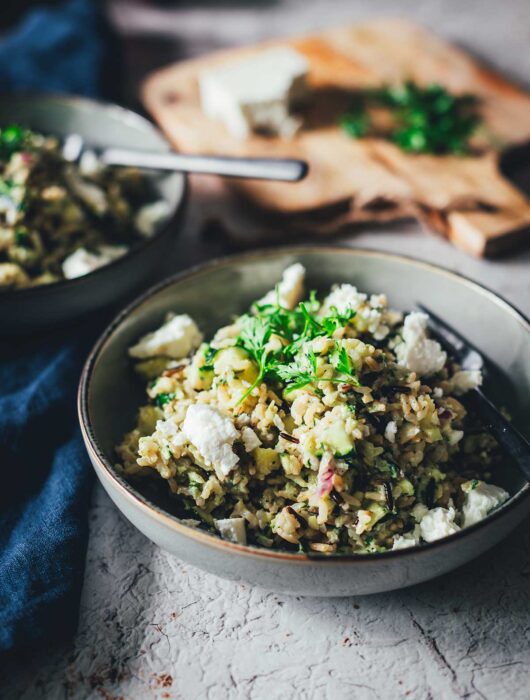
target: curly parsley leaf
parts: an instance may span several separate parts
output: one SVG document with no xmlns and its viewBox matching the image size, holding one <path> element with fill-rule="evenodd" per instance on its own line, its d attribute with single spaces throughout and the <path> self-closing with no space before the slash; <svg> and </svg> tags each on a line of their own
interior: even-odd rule
<svg viewBox="0 0 530 700">
<path fill-rule="evenodd" d="M 296 309 L 290 310 L 275 304 L 254 305 L 254 315 L 247 314 L 240 318 L 240 332 L 235 345 L 246 350 L 258 366 L 259 370 L 257 378 L 240 399 L 239 404 L 266 378 L 288 384 L 287 390 L 291 391 L 313 382 L 319 381 L 317 357 L 312 349 L 306 349 L 307 342 L 320 337 L 332 337 L 337 330 L 346 326 L 355 316 L 353 309 L 341 314 L 334 306 L 328 315 L 317 319 L 317 313 L 320 307 L 315 292 L 311 292 L 308 300 L 300 303 Z M 323 380 L 335 382 L 356 381 L 349 364 L 346 371 L 339 370 L 343 378 L 332 378 Z M 280 340 L 281 349 L 273 350 L 269 341 L 274 337 Z M 346 368 L 346 361 L 344 357 L 341 364 Z"/>
</svg>

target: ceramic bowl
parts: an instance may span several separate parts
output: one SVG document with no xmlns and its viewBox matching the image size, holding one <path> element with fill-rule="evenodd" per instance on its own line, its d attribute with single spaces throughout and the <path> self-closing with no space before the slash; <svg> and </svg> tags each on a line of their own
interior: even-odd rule
<svg viewBox="0 0 530 700">
<path fill-rule="evenodd" d="M 158 197 L 167 200 L 171 212 L 167 221 L 149 238 L 138 243 L 123 257 L 87 275 L 71 280 L 63 280 L 52 284 L 0 293 L 0 334 L 5 335 L 28 332 L 77 319 L 110 303 L 119 301 L 139 290 L 159 266 L 170 246 L 186 201 L 186 179 L 182 174 L 172 173 L 162 177 L 152 176 L 153 185 Z M 77 97 L 32 96 L 5 96 L 0 99 L 0 125 L 16 122 L 42 132 L 62 137 L 72 133 L 80 133 L 87 145 L 126 147 L 162 151 L 169 150 L 169 145 L 161 134 L 150 122 L 131 111 L 117 106 Z"/>
<path fill-rule="evenodd" d="M 163 501 L 153 501 L 119 476 L 113 467 L 115 446 L 134 423 L 137 408 L 144 399 L 144 386 L 136 379 L 127 357 L 127 348 L 141 335 L 159 326 L 168 311 L 191 313 L 207 335 L 226 323 L 274 285 L 284 268 L 298 260 L 308 269 L 308 288 L 325 291 L 336 282 L 349 282 L 368 292 L 386 292 L 393 307 L 408 311 L 420 300 L 450 322 L 488 355 L 489 359 L 503 370 L 500 374 L 490 369 L 491 384 L 485 388 L 495 400 L 508 406 L 518 422 L 530 408 L 530 324 L 516 309 L 482 286 L 431 264 L 385 253 L 333 247 L 305 247 L 256 252 L 211 263 L 171 278 L 152 289 L 121 313 L 98 341 L 85 366 L 79 390 L 79 413 L 84 440 L 98 477 L 117 507 L 142 533 L 170 553 L 214 574 L 279 592 L 321 596 L 340 596 L 374 593 L 408 586 L 434 577 L 458 567 L 502 540 L 530 511 L 530 485 L 507 463 L 502 483 L 512 495 L 510 501 L 483 521 L 437 542 L 410 549 L 370 555 L 307 555 L 236 545 L 185 524 L 163 507 Z"/>
</svg>

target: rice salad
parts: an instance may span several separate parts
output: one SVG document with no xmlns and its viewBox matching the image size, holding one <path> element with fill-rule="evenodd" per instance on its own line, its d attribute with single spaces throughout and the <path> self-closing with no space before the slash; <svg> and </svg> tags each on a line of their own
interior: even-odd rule
<svg viewBox="0 0 530 700">
<path fill-rule="evenodd" d="M 65 160 L 60 142 L 54 137 L 43 135 L 17 125 L 11 125 L 0 129 L 0 291 L 30 287 L 80 277 L 126 254 L 132 245 L 153 234 L 157 225 L 169 217 L 169 205 L 163 200 L 154 200 L 149 180 L 137 169 L 104 167 L 93 150 L 84 150 L 78 164 Z"/>
<path fill-rule="evenodd" d="M 349 284 L 336 285 L 321 302 L 314 292 L 304 295 L 304 268 L 297 263 L 286 269 L 278 286 L 206 343 L 196 323 L 187 315 L 170 315 L 161 327 L 138 340 L 128 351 L 138 373 L 147 383 L 148 403 L 140 408 L 137 425 L 117 448 L 118 468 L 128 480 L 165 484 L 176 514 L 231 541 L 277 549 L 321 553 L 373 553 L 406 548 L 445 537 L 480 520 L 510 497 L 504 489 L 488 483 L 501 457 L 496 442 L 463 405 L 461 396 L 481 383 L 480 372 L 461 370 L 446 354 L 437 341 L 428 337 L 426 315 L 414 312 L 404 315 L 389 308 L 385 294 L 368 296 Z"/>
</svg>

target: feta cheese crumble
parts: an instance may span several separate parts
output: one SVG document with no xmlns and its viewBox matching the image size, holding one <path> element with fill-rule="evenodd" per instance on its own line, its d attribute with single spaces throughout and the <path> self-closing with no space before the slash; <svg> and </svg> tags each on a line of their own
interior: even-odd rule
<svg viewBox="0 0 530 700">
<path fill-rule="evenodd" d="M 251 58 L 203 71 L 199 77 L 199 90 L 203 112 L 212 119 L 221 120 L 233 136 L 243 139 L 258 131 L 265 131 L 287 137 L 294 135 L 300 126 L 300 121 L 290 115 L 293 105 L 306 94 L 306 78 L 309 68 L 307 60 L 294 49 L 287 47 L 278 47 L 263 51 Z"/>
<path fill-rule="evenodd" d="M 392 443 L 396 443 L 395 442 L 397 431 L 397 425 L 395 421 L 389 421 L 385 428 L 384 435 L 385 439 Z"/>
<path fill-rule="evenodd" d="M 245 519 L 241 517 L 234 518 L 218 519 L 214 520 L 214 524 L 223 539 L 239 544 L 246 545 L 247 543 Z"/>
<path fill-rule="evenodd" d="M 355 528 L 356 534 L 360 535 L 367 530 L 368 526 L 371 522 L 372 518 L 372 512 L 365 510 L 359 510 L 357 514 L 357 523 Z"/>
<path fill-rule="evenodd" d="M 356 287 L 350 284 L 343 284 L 334 286 L 330 294 L 325 298 L 319 311 L 319 316 L 325 316 L 330 314 L 335 307 L 340 314 L 346 314 L 348 311 L 355 310 L 363 303 L 367 300 L 367 295 L 359 292 Z"/>
<path fill-rule="evenodd" d="M 92 182 L 85 180 L 72 168 L 67 168 L 64 175 L 66 183 L 73 193 L 95 214 L 100 217 L 104 216 L 108 211 L 109 207 L 105 191 L 100 187 Z"/>
<path fill-rule="evenodd" d="M 227 476 L 240 460 L 232 449 L 233 443 L 241 436 L 231 419 L 224 415 L 217 409 L 205 404 L 193 404 L 188 409 L 182 427 L 182 431 L 191 444 L 197 449 L 207 464 L 211 466 L 223 476 Z"/>
<path fill-rule="evenodd" d="M 416 526 L 413 532 L 407 533 L 403 535 L 395 535 L 393 542 L 392 551 L 403 549 L 405 549 L 416 546 L 420 543 L 419 527 Z"/>
<path fill-rule="evenodd" d="M 177 359 L 183 358 L 200 345 L 203 337 L 196 324 L 188 314 L 174 316 L 158 329 L 142 337 L 137 344 L 129 348 L 129 353 L 131 357 L 143 359 L 158 356 L 165 356 Z"/>
<path fill-rule="evenodd" d="M 451 390 L 454 395 L 459 396 L 482 385 L 482 373 L 478 370 L 460 370 L 455 372 L 450 381 Z"/>
<path fill-rule="evenodd" d="M 450 535 L 459 531 L 459 526 L 454 522 L 456 514 L 455 508 L 451 507 L 449 509 L 437 507 L 428 511 L 422 518 L 420 522 L 420 527 L 421 537 L 427 542 L 431 542 Z"/>
<path fill-rule="evenodd" d="M 262 444 L 261 441 L 256 434 L 253 429 L 245 425 L 241 430 L 241 437 L 245 450 L 249 453 L 257 447 L 258 447 Z"/>
<path fill-rule="evenodd" d="M 79 248 L 65 259 L 62 264 L 62 271 L 66 279 L 74 279 L 78 277 L 83 276 L 103 266 L 124 255 L 128 252 L 128 247 L 124 245 L 111 246 L 109 245 L 102 245 L 97 247 L 96 252 L 90 252 L 83 247 Z"/>
<path fill-rule="evenodd" d="M 509 498 L 509 494 L 503 489 L 497 486 L 486 483 L 482 481 L 469 481 L 462 484 L 461 488 L 466 494 L 462 510 L 464 519 L 463 522 L 464 528 L 482 520 L 493 510 L 504 503 Z"/>
<path fill-rule="evenodd" d="M 167 219 L 170 213 L 170 205 L 164 200 L 161 200 L 142 206 L 138 211 L 135 218 L 135 226 L 139 233 L 146 238 L 150 237 L 155 233 L 156 229 L 163 221 Z"/>
<path fill-rule="evenodd" d="M 83 176 L 90 177 L 94 176 L 100 173 L 104 170 L 104 165 L 93 150 L 85 150 L 81 155 L 79 162 L 79 171 Z"/>
<path fill-rule="evenodd" d="M 282 277 L 276 289 L 269 291 L 262 299 L 257 302 L 258 305 L 274 304 L 278 301 L 281 306 L 290 309 L 294 309 L 300 301 L 304 292 L 305 268 L 299 263 L 295 263 L 284 270 Z"/>
<path fill-rule="evenodd" d="M 398 359 L 398 364 L 416 373 L 419 377 L 432 375 L 441 370 L 446 362 L 447 356 L 437 341 L 428 338 L 426 333 L 428 316 L 419 312 L 412 312 L 405 317 L 402 334 L 403 342 L 398 344 L 395 348 L 395 352 Z"/>
<path fill-rule="evenodd" d="M 352 311 L 356 312 L 351 322 L 360 333 L 371 333 L 376 340 L 382 340 L 388 335 L 391 326 L 399 322 L 402 317 L 400 313 L 388 310 L 387 296 L 383 294 L 367 296 L 369 295 L 359 292 L 356 287 L 350 284 L 341 284 L 333 287 L 331 292 L 324 300 L 318 314 L 321 318 L 331 314 L 335 308 L 339 314 L 346 314 Z"/>
</svg>

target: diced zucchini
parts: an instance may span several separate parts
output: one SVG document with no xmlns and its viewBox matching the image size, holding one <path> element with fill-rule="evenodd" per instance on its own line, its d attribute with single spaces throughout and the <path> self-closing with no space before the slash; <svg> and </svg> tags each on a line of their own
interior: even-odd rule
<svg viewBox="0 0 530 700">
<path fill-rule="evenodd" d="M 135 371 L 144 379 L 148 381 L 156 378 L 164 371 L 171 360 L 161 357 L 154 357 L 138 363 L 135 366 Z"/>
<path fill-rule="evenodd" d="M 354 441 L 352 437 L 347 434 L 344 426 L 342 423 L 338 422 L 326 428 L 321 434 L 321 442 L 333 452 L 335 456 L 344 456 L 351 452 L 354 448 Z"/>
<path fill-rule="evenodd" d="M 264 478 L 270 473 L 279 467 L 280 467 L 280 456 L 273 448 L 256 447 L 252 452 L 255 461 L 257 472 L 257 476 L 260 478 Z"/>
<path fill-rule="evenodd" d="M 382 504 L 375 502 L 373 502 L 368 506 L 367 510 L 371 512 L 372 516 L 370 526 L 370 527 L 366 529 L 370 529 L 381 519 L 388 513 L 388 508 Z"/>
<path fill-rule="evenodd" d="M 250 384 L 254 382 L 258 376 L 259 371 L 257 366 L 244 349 L 237 347 L 229 347 L 220 350 L 215 356 L 213 363 L 215 375 L 224 376 L 231 375 Z"/>
<path fill-rule="evenodd" d="M 159 408 L 152 405 L 147 405 L 140 408 L 138 416 L 138 429 L 143 437 L 144 436 L 151 435 L 155 430 L 157 421 L 164 418 L 164 412 Z"/>
<path fill-rule="evenodd" d="M 424 433 L 428 442 L 430 443 L 442 440 L 442 435 L 440 429 L 437 427 L 433 427 L 424 429 Z"/>
<path fill-rule="evenodd" d="M 284 419 L 284 426 L 285 432 L 291 434 L 294 429 L 296 428 L 296 424 L 293 418 L 289 413 Z"/>
<path fill-rule="evenodd" d="M 400 490 L 400 495 L 414 495 L 415 492 L 413 484 L 407 479 L 401 479 L 397 484 L 397 488 L 401 489 Z"/>
<path fill-rule="evenodd" d="M 300 460 L 296 457 L 288 453 L 283 453 L 280 457 L 281 464 L 286 474 L 291 475 L 296 475 L 300 474 L 302 468 L 302 464 Z"/>
<path fill-rule="evenodd" d="M 214 374 L 212 366 L 206 362 L 205 351 L 208 347 L 206 344 L 202 344 L 196 353 L 188 370 L 187 376 L 191 386 L 198 391 L 211 389 Z"/>
</svg>

